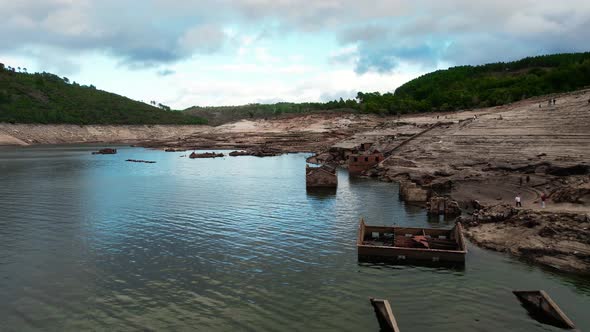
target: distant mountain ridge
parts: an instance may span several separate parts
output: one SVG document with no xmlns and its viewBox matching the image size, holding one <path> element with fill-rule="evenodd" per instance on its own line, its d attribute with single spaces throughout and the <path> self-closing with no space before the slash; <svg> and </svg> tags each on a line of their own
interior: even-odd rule
<svg viewBox="0 0 590 332">
<path fill-rule="evenodd" d="M 172 111 L 164 105 L 160 108 L 127 98 L 122 96 L 97 89 L 93 86 L 84 86 L 49 73 L 27 73 L 25 68 L 19 70 L 0 64 L 0 122 L 19 123 L 36 123 L 47 124 L 52 123 L 83 124 L 119 124 L 123 125 L 146 124 L 205 124 L 206 120 L 185 114 L 179 111 Z"/>
</svg>

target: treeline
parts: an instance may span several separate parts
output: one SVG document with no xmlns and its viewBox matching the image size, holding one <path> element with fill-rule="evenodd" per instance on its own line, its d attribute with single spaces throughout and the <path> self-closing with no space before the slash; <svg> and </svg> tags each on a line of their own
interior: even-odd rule
<svg viewBox="0 0 590 332">
<path fill-rule="evenodd" d="M 92 85 L 82 85 L 71 81 L 67 78 L 48 73 L 27 73 L 25 68 L 14 68 L 0 64 L 0 122 L 21 123 L 35 123 L 48 124 L 52 123 L 85 124 L 204 124 L 207 120 L 185 114 L 179 111 L 172 111 L 165 105 L 160 104 L 159 108 L 115 94 L 99 90 Z"/>
<path fill-rule="evenodd" d="M 451 111 L 463 109 L 502 105 L 534 96 L 571 91 L 590 86 L 590 52 L 584 53 L 559 54 L 524 58 L 514 62 L 488 64 L 479 66 L 461 66 L 433 72 L 415 79 L 401 86 L 392 93 L 358 93 L 357 98 L 360 102 L 359 109 L 366 112 L 397 114 L 434 111 Z"/>
<path fill-rule="evenodd" d="M 185 113 L 201 117 L 207 119 L 209 123 L 215 125 L 237 120 L 242 119 L 249 119 L 270 118 L 285 114 L 295 114 L 334 110 L 345 111 L 353 111 L 359 108 L 355 99 L 344 100 L 342 99 L 336 100 L 325 103 L 298 103 L 282 102 L 271 104 L 252 104 L 233 106 L 201 107 L 197 106 L 186 109 Z"/>
<path fill-rule="evenodd" d="M 205 107 L 192 107 L 181 112 L 171 110 L 168 106 L 152 101 L 148 104 L 96 89 L 93 85 L 84 86 L 49 73 L 27 73 L 25 68 L 17 70 L 0 64 L 0 122 L 96 124 L 202 124 L 208 122 L 214 125 L 241 119 L 274 117 L 282 114 L 305 113 L 330 110 L 390 114 L 400 114 L 417 112 L 446 111 L 501 105 L 535 96 L 571 91 L 590 86 L 590 52 L 582 53 L 560 54 L 532 57 L 513 62 L 488 64 L 479 66 L 461 66 L 433 72 L 417 78 L 401 86 L 392 93 L 358 93 L 355 99 L 341 99 L 323 103 L 299 103 L 251 104 L 239 106 Z"/>
<path fill-rule="evenodd" d="M 240 106 L 205 107 L 193 107 L 184 111 L 190 114 L 197 115 L 208 119 L 212 125 L 247 118 L 271 117 L 282 114 L 293 113 L 301 113 L 330 110 L 386 114 L 401 114 L 418 112 L 447 111 L 502 105 L 527 98 L 548 94 L 572 91 L 590 86 L 590 52 L 529 57 L 513 62 L 502 62 L 476 66 L 460 66 L 433 72 L 417 78 L 397 88 L 394 93 L 358 93 L 355 99 L 336 100 L 325 103 L 296 103 L 252 104 Z"/>
</svg>

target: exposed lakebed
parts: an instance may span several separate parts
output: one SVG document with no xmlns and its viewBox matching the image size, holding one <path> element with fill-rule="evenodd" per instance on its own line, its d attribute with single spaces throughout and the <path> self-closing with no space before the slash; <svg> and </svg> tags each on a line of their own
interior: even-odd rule
<svg viewBox="0 0 590 332">
<path fill-rule="evenodd" d="M 357 264 L 355 241 L 360 216 L 370 224 L 440 227 L 452 227 L 448 222 L 429 220 L 422 209 L 399 202 L 397 185 L 348 177 L 346 171 L 339 171 L 339 186 L 336 192 L 307 193 L 305 187 L 305 153 L 262 158 L 248 156 L 193 160 L 179 156 L 189 154 L 120 147 L 116 155 L 91 155 L 94 146 L 39 146 L 0 149 L 0 318 L 3 330 L 198 330 L 217 331 L 240 330 L 321 330 L 378 331 L 378 326 L 367 297 L 388 298 L 402 330 L 429 331 L 552 331 L 558 329 L 540 324 L 530 318 L 513 295 L 511 289 L 545 289 L 582 331 L 590 328 L 590 280 L 554 273 L 501 254 L 487 251 L 470 245 L 464 270 Z M 125 159 L 152 160 L 156 164 L 128 163 Z"/>
</svg>

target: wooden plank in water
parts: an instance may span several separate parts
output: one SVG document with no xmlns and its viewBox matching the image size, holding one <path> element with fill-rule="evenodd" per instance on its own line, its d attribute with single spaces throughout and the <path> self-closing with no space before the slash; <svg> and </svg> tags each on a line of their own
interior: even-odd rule
<svg viewBox="0 0 590 332">
<path fill-rule="evenodd" d="M 395 318 L 393 314 L 389 303 L 387 300 L 370 298 L 370 301 L 373 307 L 378 320 L 380 325 L 381 331 L 388 332 L 398 332 L 400 331 Z"/>
<path fill-rule="evenodd" d="M 534 291 L 513 291 L 513 292 L 531 314 L 535 318 L 543 323 L 571 329 L 575 328 L 574 324 L 559 307 L 549 296 L 544 290 L 536 290 Z"/>
</svg>

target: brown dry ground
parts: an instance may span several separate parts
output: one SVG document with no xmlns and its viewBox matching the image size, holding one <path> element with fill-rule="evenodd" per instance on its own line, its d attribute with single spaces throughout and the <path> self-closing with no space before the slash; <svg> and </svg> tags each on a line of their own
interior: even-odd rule
<svg viewBox="0 0 590 332">
<path fill-rule="evenodd" d="M 557 105 L 547 106 L 547 98 L 530 99 L 506 106 L 479 110 L 477 119 L 464 117 L 469 113 L 451 115 L 437 121 L 455 121 L 442 124 L 412 140 L 397 150 L 371 174 L 386 180 L 411 180 L 439 194 L 448 195 L 462 204 L 470 212 L 471 202 L 476 200 L 485 207 L 508 203 L 513 204 L 515 196 L 520 193 L 523 199 L 522 219 L 539 221 L 533 228 L 511 220 L 492 223 L 478 224 L 468 228 L 467 232 L 473 241 L 488 248 L 505 251 L 551 266 L 577 272 L 590 273 L 590 239 L 584 240 L 574 234 L 587 234 L 590 217 L 590 179 L 588 173 L 590 165 L 590 90 L 556 96 Z M 541 237 L 537 234 L 544 227 L 562 223 L 568 227 L 555 227 L 558 235 Z M 541 208 L 540 197 L 543 192 L 549 195 L 546 209 Z M 414 123 L 435 123 L 437 117 L 421 118 Z"/>
<path fill-rule="evenodd" d="M 143 142 L 155 139 L 174 138 L 184 135 L 202 131 L 210 127 L 205 126 L 197 126 L 183 125 L 179 126 L 171 125 L 87 125 L 83 126 L 63 124 L 53 125 L 29 124 L 16 124 L 0 123 L 0 145 L 20 145 L 43 144 L 64 144 L 87 143 L 132 143 Z"/>
<path fill-rule="evenodd" d="M 387 159 L 367 173 L 386 181 L 411 181 L 438 194 L 447 195 L 460 202 L 469 214 L 472 201 L 477 200 L 484 208 L 512 202 L 517 192 L 523 196 L 523 219 L 539 220 L 539 225 L 532 227 L 515 221 L 484 223 L 467 227 L 467 232 L 473 241 L 489 248 L 506 251 L 541 263 L 574 271 L 590 273 L 590 244 L 573 237 L 576 231 L 585 234 L 590 213 L 590 179 L 587 173 L 575 174 L 569 167 L 588 167 L 590 163 L 590 89 L 572 93 L 531 99 L 504 106 L 450 113 L 432 113 L 397 117 L 328 113 L 293 115 L 268 120 L 240 121 L 216 127 L 206 126 L 100 126 L 0 124 L 0 144 L 45 144 L 102 142 L 107 143 L 132 143 L 151 148 L 212 149 L 244 149 L 266 147 L 283 152 L 315 152 L 325 160 L 343 163 L 335 158 L 333 148 L 349 148 L 364 142 L 371 142 L 386 155 Z M 567 241 L 559 236 L 543 236 L 541 242 L 535 233 L 561 219 L 568 227 L 554 228 L 568 237 Z M 550 195 L 546 208 L 541 210 L 539 198 L 542 191 Z M 557 105 L 547 106 L 548 97 L 557 98 Z"/>
<path fill-rule="evenodd" d="M 292 152 L 317 152 L 328 148 L 334 144 L 360 131 L 364 131 L 373 128 L 383 121 L 383 118 L 371 115 L 366 115 L 323 113 L 316 113 L 307 115 L 295 115 L 267 120 L 244 120 L 215 127 L 210 127 L 198 132 L 168 139 L 158 139 L 143 143 L 142 146 L 153 148 L 199 149 L 221 149 L 242 150 L 259 147 L 265 147 L 287 153 Z"/>
</svg>

